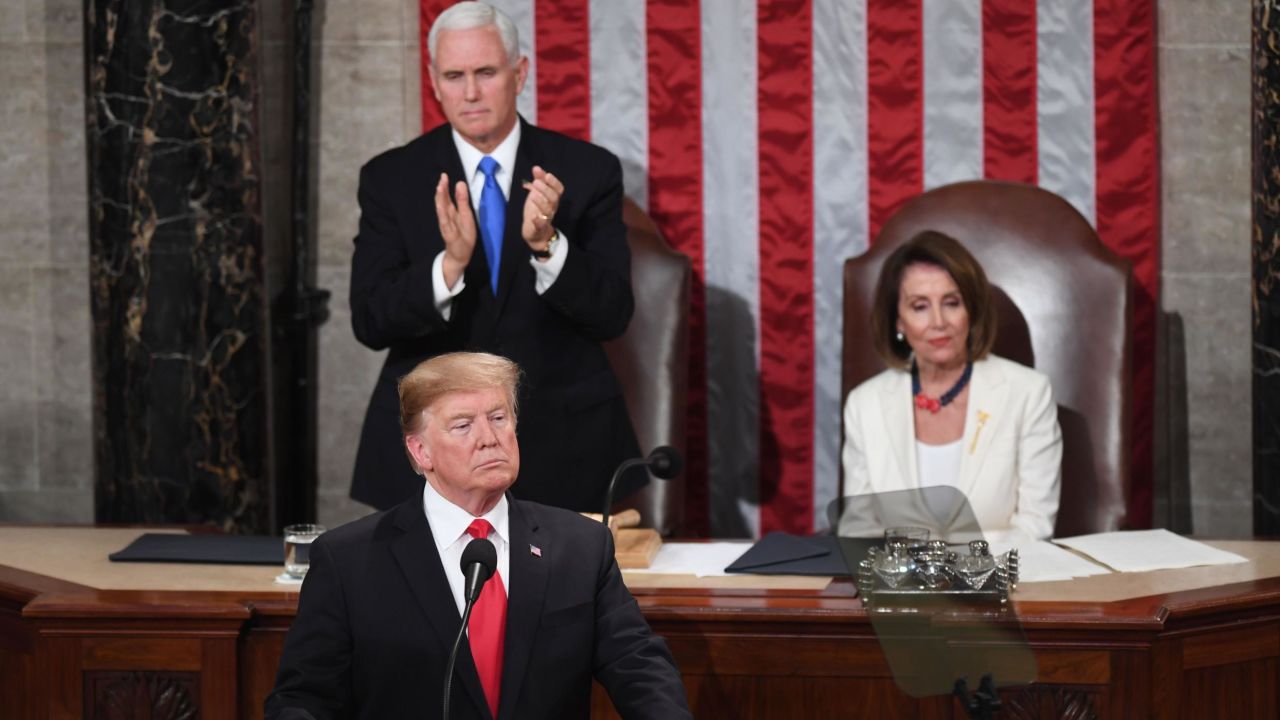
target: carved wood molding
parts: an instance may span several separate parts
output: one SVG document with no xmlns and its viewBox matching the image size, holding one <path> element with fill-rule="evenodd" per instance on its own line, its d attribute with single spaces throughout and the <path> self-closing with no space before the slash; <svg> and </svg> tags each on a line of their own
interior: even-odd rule
<svg viewBox="0 0 1280 720">
<path fill-rule="evenodd" d="M 1098 714 L 1094 706 L 1092 693 L 1069 687 L 1049 685 L 1032 684 L 1003 700 L 1002 716 L 1011 720 L 1037 720 L 1043 718 L 1049 718 L 1065 720 L 1097 720 Z"/>
<path fill-rule="evenodd" d="M 87 720 L 193 720 L 198 717 L 199 697 L 199 680 L 197 672 L 183 672 L 89 671 L 84 674 L 86 714 Z"/>
</svg>

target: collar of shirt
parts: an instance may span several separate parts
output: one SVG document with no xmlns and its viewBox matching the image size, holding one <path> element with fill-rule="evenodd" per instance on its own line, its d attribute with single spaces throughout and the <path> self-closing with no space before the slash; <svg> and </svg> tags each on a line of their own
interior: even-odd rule
<svg viewBox="0 0 1280 720">
<path fill-rule="evenodd" d="M 475 518 L 468 512 L 450 502 L 438 493 L 429 483 L 424 483 L 423 508 L 431 528 L 437 554 L 442 564 L 453 600 L 460 616 L 464 609 L 464 578 L 459 566 L 464 549 L 472 541 L 466 530 Z M 493 542 L 497 555 L 497 575 L 509 595 L 509 504 L 505 494 L 492 509 L 482 517 L 490 522 L 494 529 L 488 538 Z"/>
<path fill-rule="evenodd" d="M 469 541 L 467 529 L 475 517 L 442 496 L 432 486 L 430 482 L 424 482 L 424 510 L 431 528 L 435 543 L 439 552 L 443 552 L 465 538 Z M 508 501 L 504 494 L 497 504 L 481 517 L 489 522 L 494 529 L 489 538 L 505 546 L 509 542 L 508 525 Z"/>
<path fill-rule="evenodd" d="M 503 193 L 504 198 L 510 198 L 517 149 L 519 145 L 521 134 L 521 123 L 518 119 L 512 130 L 489 155 L 500 165 L 494 177 Z M 452 138 L 460 158 L 470 193 L 471 204 L 477 213 L 484 179 L 478 167 L 485 154 L 465 140 L 456 130 L 451 130 Z"/>
</svg>

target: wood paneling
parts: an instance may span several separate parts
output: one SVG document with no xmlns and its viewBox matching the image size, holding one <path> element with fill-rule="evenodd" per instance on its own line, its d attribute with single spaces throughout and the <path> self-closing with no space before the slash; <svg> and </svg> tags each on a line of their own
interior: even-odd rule
<svg viewBox="0 0 1280 720">
<path fill-rule="evenodd" d="M 1182 649 L 1183 667 L 1188 670 L 1230 664 L 1247 662 L 1253 660 L 1280 657 L 1280 625 L 1269 623 L 1263 626 L 1241 627 L 1197 635 L 1184 639 Z"/>
<path fill-rule="evenodd" d="M 1280 716 L 1280 703 L 1277 698 L 1277 675 L 1278 665 L 1275 659 L 1263 660 L 1205 667 L 1186 672 L 1178 686 L 1166 690 L 1181 697 L 1182 718 L 1230 718 L 1234 720 L 1274 720 Z"/>
<path fill-rule="evenodd" d="M 202 650 L 200 641 L 165 638 L 110 638 L 95 637 L 84 639 L 81 644 L 81 667 L 86 670 L 148 670 L 157 669 L 198 671 L 202 665 Z"/>
</svg>

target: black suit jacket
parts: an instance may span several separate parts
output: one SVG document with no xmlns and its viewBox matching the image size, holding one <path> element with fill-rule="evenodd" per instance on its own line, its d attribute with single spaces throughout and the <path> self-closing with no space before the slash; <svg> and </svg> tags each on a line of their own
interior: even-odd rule
<svg viewBox="0 0 1280 720">
<path fill-rule="evenodd" d="M 442 568 L 420 497 L 328 532 L 313 544 L 296 618 L 286 638 L 275 687 L 266 703 L 266 718 L 379 718 L 436 717 L 440 714 L 445 665 L 461 620 L 444 572 L 460 572 L 459 568 Z M 653 634 L 621 579 L 609 533 L 600 525 L 571 512 L 527 502 L 511 500 L 509 602 L 498 720 L 588 718 L 593 675 L 606 689 L 624 718 L 691 718 L 681 678 L 664 641 Z M 460 647 L 451 699 L 451 714 L 454 719 L 491 717 L 466 641 Z"/>
<path fill-rule="evenodd" d="M 352 498 L 383 509 L 420 494 L 422 480 L 410 469 L 400 438 L 396 383 L 414 366 L 428 357 L 457 350 L 478 350 L 503 355 L 517 362 L 524 372 L 517 426 L 522 453 L 520 480 L 511 490 L 518 497 L 577 510 L 599 511 L 609 476 L 622 460 L 640 455 L 621 392 L 600 342 L 623 334 L 633 313 L 629 252 L 622 217 L 622 174 L 617 158 L 602 148 L 523 123 L 508 203 L 497 297 L 490 288 L 488 262 L 479 240 L 465 274 L 465 290 L 453 300 L 448 322 L 435 309 L 431 275 L 433 259 L 444 249 L 432 197 L 441 172 L 453 183 L 466 179 L 448 125 L 442 125 L 408 144 L 375 157 L 361 171 L 359 193 L 361 216 L 353 259 L 350 296 L 353 329 L 358 340 L 374 350 L 389 350 L 365 417 L 351 491 Z M 545 293 L 537 295 L 527 246 L 519 233 L 527 192 L 520 182 L 530 179 L 536 164 L 560 177 L 566 189 L 552 223 L 569 239 L 571 249 L 560 275 Z M 638 472 L 616 494 L 619 498 L 639 486 L 648 476 Z"/>
</svg>

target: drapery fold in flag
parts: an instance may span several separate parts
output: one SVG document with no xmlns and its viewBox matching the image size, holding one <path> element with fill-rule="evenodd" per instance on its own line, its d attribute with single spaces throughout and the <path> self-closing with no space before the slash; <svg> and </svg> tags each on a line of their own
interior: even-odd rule
<svg viewBox="0 0 1280 720">
<path fill-rule="evenodd" d="M 1154 4 L 1146 0 L 945 0 L 759 0 L 753 5 L 706 0 L 495 0 L 516 22 L 532 71 L 518 108 L 529 121 L 604 145 L 622 159 L 627 193 L 647 210 L 672 244 L 693 260 L 687 514 L 692 534 L 755 535 L 775 530 L 802 533 L 825 527 L 824 506 L 839 493 L 841 285 L 842 260 L 865 251 L 886 219 L 904 202 L 934 186 L 981 177 L 1035 183 L 1066 198 L 1096 227 L 1104 243 L 1135 265 L 1133 474 L 1130 523 L 1150 525 L 1155 314 L 1159 295 L 1159 206 Z M 430 90 L 423 44 L 423 128 L 444 120 Z M 422 37 L 448 0 L 419 0 Z"/>
</svg>

